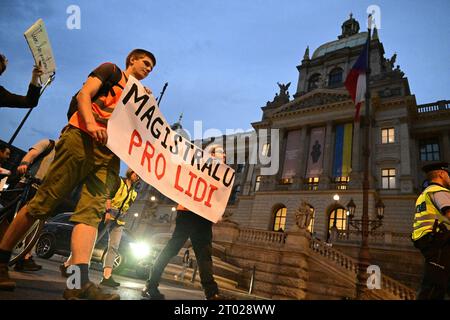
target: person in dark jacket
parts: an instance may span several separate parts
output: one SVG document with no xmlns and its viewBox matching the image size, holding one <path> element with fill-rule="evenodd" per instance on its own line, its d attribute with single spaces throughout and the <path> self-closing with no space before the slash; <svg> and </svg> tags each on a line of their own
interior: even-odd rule
<svg viewBox="0 0 450 320">
<path fill-rule="evenodd" d="M 39 78 L 43 73 L 43 72 L 40 66 L 34 66 L 32 73 L 32 78 L 30 83 L 28 89 L 26 96 L 18 95 L 10 92 L 2 86 L 0 86 L 0 107 L 21 108 L 33 108 L 37 106 L 40 94 L 41 87 Z M 8 61 L 4 55 L 0 53 L 0 74 L 1 76 L 6 69 Z"/>
</svg>

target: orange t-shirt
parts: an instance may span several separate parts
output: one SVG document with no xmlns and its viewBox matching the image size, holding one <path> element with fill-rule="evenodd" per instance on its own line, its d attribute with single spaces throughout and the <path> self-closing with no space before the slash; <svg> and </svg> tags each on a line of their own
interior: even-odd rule
<svg viewBox="0 0 450 320">
<path fill-rule="evenodd" d="M 115 107 L 126 84 L 127 80 L 125 76 L 115 64 L 109 63 L 104 63 L 89 74 L 89 77 L 96 77 L 101 80 L 103 84 L 110 82 L 112 86 L 104 89 L 102 86 L 92 101 L 92 110 L 95 121 L 101 127 L 106 128 L 107 122 L 113 112 Z M 79 111 L 76 111 L 69 120 L 69 124 L 82 130 L 88 132 L 84 121 Z M 118 71 L 121 75 L 120 81 L 113 80 L 114 77 L 118 77 Z"/>
</svg>

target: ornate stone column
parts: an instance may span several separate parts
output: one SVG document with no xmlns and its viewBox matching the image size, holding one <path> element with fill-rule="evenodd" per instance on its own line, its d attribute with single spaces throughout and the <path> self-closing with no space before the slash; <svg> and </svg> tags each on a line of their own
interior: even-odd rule
<svg viewBox="0 0 450 320">
<path fill-rule="evenodd" d="M 324 155 L 323 166 L 323 172 L 319 180 L 319 189 L 325 190 L 330 188 L 330 179 L 332 167 L 333 143 L 334 133 L 332 132 L 333 126 L 333 121 L 328 121 L 327 123 L 325 141 Z"/>
</svg>

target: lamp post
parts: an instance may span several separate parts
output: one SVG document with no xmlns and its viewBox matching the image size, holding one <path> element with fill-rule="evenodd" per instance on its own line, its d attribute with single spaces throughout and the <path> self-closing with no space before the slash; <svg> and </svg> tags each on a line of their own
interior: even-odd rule
<svg viewBox="0 0 450 320">
<path fill-rule="evenodd" d="M 377 219 L 371 221 L 368 217 L 368 213 L 364 214 L 364 208 L 368 209 L 368 206 L 364 206 L 364 196 L 363 199 L 363 212 L 362 219 L 354 219 L 355 215 L 356 206 L 352 198 L 347 205 L 349 221 L 349 225 L 357 230 L 357 233 L 361 233 L 362 237 L 359 254 L 359 262 L 357 280 L 358 278 L 357 289 L 357 298 L 363 298 L 365 290 L 367 286 L 367 268 L 370 264 L 370 254 L 368 244 L 368 236 L 374 232 L 378 228 L 382 226 L 382 220 L 384 216 L 384 210 L 385 206 L 381 199 L 379 198 L 375 206 L 377 214 Z"/>
</svg>

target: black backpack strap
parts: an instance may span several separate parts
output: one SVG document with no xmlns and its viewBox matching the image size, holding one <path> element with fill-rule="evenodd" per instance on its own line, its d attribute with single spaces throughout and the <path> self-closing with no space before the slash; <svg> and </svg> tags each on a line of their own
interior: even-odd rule
<svg viewBox="0 0 450 320">
<path fill-rule="evenodd" d="M 99 96 L 107 94 L 109 92 L 113 96 L 115 96 L 115 93 L 113 89 L 114 86 L 119 86 L 122 90 L 124 89 L 119 83 L 122 77 L 122 71 L 114 64 L 114 70 L 102 84 L 98 91 L 91 100 L 95 102 Z M 69 121 L 71 117 L 78 109 L 78 103 L 75 97 L 78 95 L 79 91 L 72 97 L 67 116 Z M 128 79 L 124 74 L 126 80 Z"/>
</svg>

